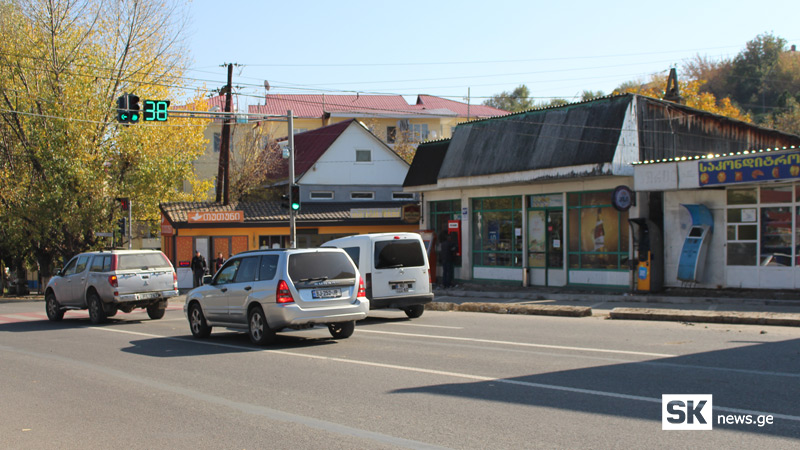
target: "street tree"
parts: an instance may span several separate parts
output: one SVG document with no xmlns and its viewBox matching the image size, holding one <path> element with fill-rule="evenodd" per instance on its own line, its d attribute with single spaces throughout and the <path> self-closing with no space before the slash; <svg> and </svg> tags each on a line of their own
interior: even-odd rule
<svg viewBox="0 0 800 450">
<path fill-rule="evenodd" d="M 187 65 L 180 11 L 176 3 L 162 2 L 79 0 L 0 0 L 0 195 L 0 226 L 4 235 L 17 226 L 26 233 L 14 247 L 33 255 L 44 279 L 50 276 L 54 258 L 67 258 L 80 251 L 103 245 L 94 232 L 111 230 L 120 213 L 113 203 L 115 197 L 131 197 L 136 220 L 158 220 L 158 202 L 192 199 L 181 191 L 182 181 L 193 177 L 191 163 L 203 150 L 202 120 L 170 120 L 169 126 L 144 124 L 122 125 L 116 122 L 116 98 L 126 91 L 145 99 L 169 99 L 183 92 L 182 69 Z"/>
<path fill-rule="evenodd" d="M 489 99 L 483 102 L 484 105 L 491 106 L 500 109 L 512 112 L 517 112 L 527 110 L 534 107 L 534 103 L 531 97 L 530 92 L 527 86 L 523 84 L 519 86 L 509 93 L 505 91 L 499 94 L 493 96 Z"/>
</svg>

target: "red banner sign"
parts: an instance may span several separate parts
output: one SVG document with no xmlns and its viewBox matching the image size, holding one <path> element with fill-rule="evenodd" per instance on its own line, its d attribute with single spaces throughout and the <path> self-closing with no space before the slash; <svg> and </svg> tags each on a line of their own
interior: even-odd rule
<svg viewBox="0 0 800 450">
<path fill-rule="evenodd" d="M 243 211 L 197 211 L 188 213 L 188 223 L 215 223 L 238 222 L 244 222 L 244 215 Z"/>
</svg>

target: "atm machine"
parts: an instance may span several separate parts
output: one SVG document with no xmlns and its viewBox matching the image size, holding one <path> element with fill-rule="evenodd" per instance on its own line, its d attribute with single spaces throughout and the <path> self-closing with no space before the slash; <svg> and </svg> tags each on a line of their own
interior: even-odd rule
<svg viewBox="0 0 800 450">
<path fill-rule="evenodd" d="M 692 224 L 684 241 L 679 261 L 677 278 L 681 281 L 688 283 L 696 283 L 700 281 L 702 277 L 702 272 L 704 267 L 713 229 L 713 216 L 707 207 L 701 204 L 682 204 L 682 206 L 688 210 L 692 219 Z"/>
</svg>

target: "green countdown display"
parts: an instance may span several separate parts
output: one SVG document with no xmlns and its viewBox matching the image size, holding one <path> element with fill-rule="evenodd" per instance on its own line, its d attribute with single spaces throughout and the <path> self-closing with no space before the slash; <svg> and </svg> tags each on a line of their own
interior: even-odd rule
<svg viewBox="0 0 800 450">
<path fill-rule="evenodd" d="M 168 108 L 171 101 L 163 100 L 144 100 L 143 119 L 146 122 L 150 121 L 161 122 L 167 121 L 168 115 Z"/>
</svg>

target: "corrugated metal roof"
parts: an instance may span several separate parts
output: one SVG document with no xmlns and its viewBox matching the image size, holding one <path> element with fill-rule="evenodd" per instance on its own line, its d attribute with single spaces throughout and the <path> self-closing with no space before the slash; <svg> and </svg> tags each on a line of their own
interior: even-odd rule
<svg viewBox="0 0 800 450">
<path fill-rule="evenodd" d="M 255 225 L 259 223 L 276 224 L 289 221 L 289 211 L 276 201 L 261 201 L 257 202 L 233 202 L 227 205 L 214 202 L 181 202 L 163 203 L 159 206 L 172 225 L 188 223 L 188 213 L 198 211 L 243 211 L 245 224 L 249 223 Z M 409 203 L 395 202 L 368 202 L 346 203 L 310 203 L 304 202 L 296 218 L 298 223 L 307 222 L 334 222 L 363 221 L 363 219 L 352 219 L 350 215 L 351 209 L 380 208 L 400 207 Z M 400 219 L 376 219 L 390 222 L 397 221 Z"/>
<path fill-rule="evenodd" d="M 420 144 L 417 149 L 410 168 L 403 183 L 403 187 L 431 185 L 436 185 L 440 168 L 447 152 L 450 141 L 448 138 L 442 140 L 425 142 Z"/>
<path fill-rule="evenodd" d="M 384 115 L 393 116 L 407 114 L 428 114 L 432 116 L 449 116 L 482 118 L 508 114 L 504 111 L 483 105 L 471 105 L 428 95 L 419 95 L 416 104 L 410 106 L 401 95 L 320 95 L 302 94 L 298 95 L 268 94 L 265 98 L 265 105 L 249 105 L 249 113 L 284 115 L 291 109 L 294 116 L 300 118 L 321 118 L 327 113 L 350 113 L 362 115 Z"/>
<path fill-rule="evenodd" d="M 443 98 L 427 95 L 419 95 L 416 106 L 420 106 L 428 110 L 449 110 L 454 112 L 458 117 L 481 118 L 493 117 L 506 115 L 510 112 L 485 105 L 471 105 Z"/>
<path fill-rule="evenodd" d="M 462 124 L 457 127 L 439 173 L 439 178 L 452 178 L 485 175 L 588 164 L 598 164 L 612 161 L 618 142 L 625 114 L 632 97 L 618 96 L 559 107 L 528 111 L 496 118 Z"/>
</svg>

